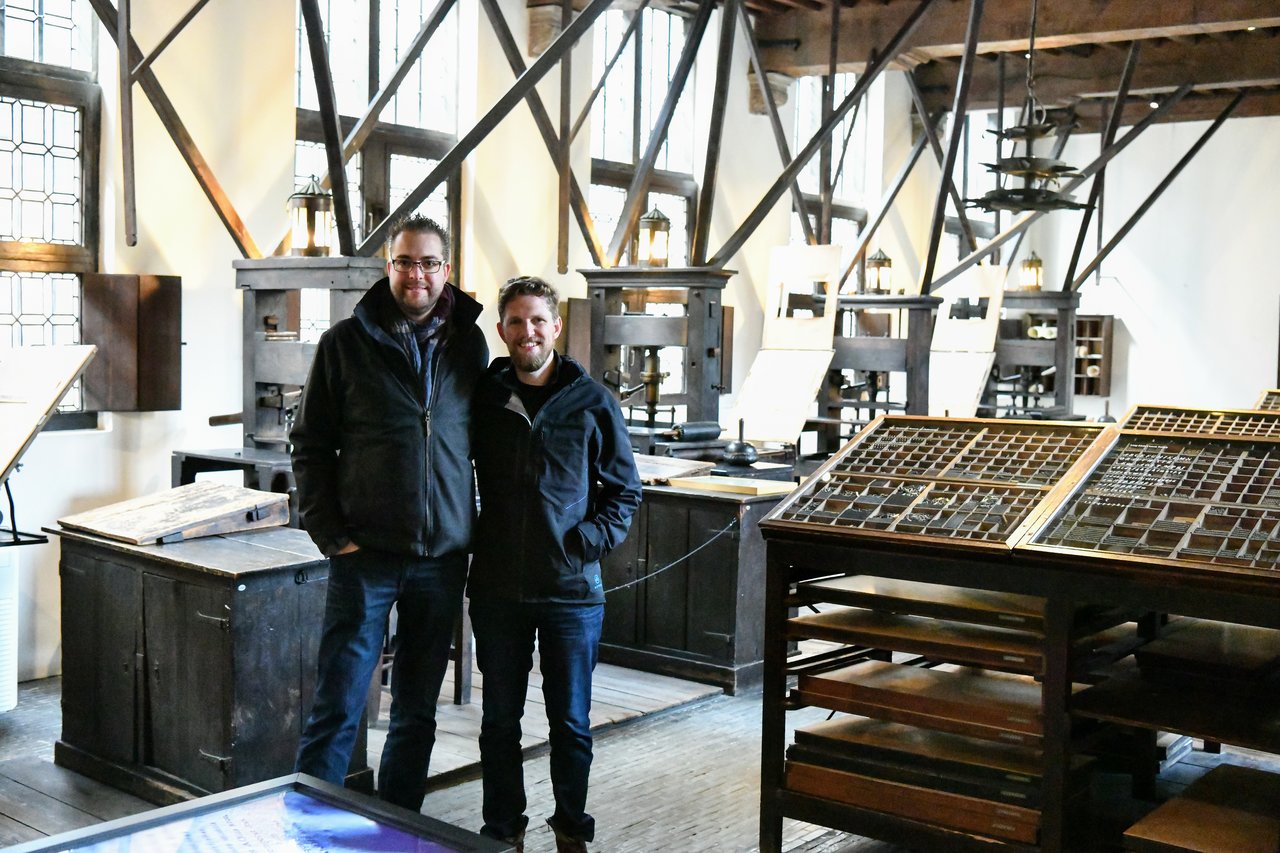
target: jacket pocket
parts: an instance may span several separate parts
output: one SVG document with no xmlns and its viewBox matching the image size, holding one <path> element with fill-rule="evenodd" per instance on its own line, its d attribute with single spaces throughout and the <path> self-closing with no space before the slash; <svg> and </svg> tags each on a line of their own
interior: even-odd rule
<svg viewBox="0 0 1280 853">
<path fill-rule="evenodd" d="M 539 492 L 567 517 L 581 519 L 586 515 L 589 492 L 587 453 L 589 436 L 586 427 L 579 423 L 549 424 L 543 428 L 539 482 Z"/>
</svg>

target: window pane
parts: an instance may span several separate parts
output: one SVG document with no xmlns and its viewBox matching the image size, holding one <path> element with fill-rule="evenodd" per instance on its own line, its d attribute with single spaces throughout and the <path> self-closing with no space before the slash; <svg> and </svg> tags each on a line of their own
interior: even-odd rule
<svg viewBox="0 0 1280 853">
<path fill-rule="evenodd" d="M 4 32 L 3 52 L 6 56 L 68 67 L 80 70 L 92 70 L 94 65 L 93 40 L 96 17 L 88 0 L 0 0 L 0 30 Z"/>
<path fill-rule="evenodd" d="M 328 46 L 328 57 L 339 114 L 357 117 L 363 115 L 369 102 L 368 82 L 369 46 L 368 3 L 361 0 L 322 0 L 319 4 Z M 297 61 L 296 90 L 296 107 L 315 110 L 319 108 L 305 24 L 300 9 L 296 14 L 295 40 Z"/>
<path fill-rule="evenodd" d="M 75 107 L 0 97 L 0 240 L 56 243 L 76 245 L 82 243 L 81 176 L 82 112 Z"/>
<path fill-rule="evenodd" d="M 407 197 L 428 175 L 439 161 L 397 154 L 391 154 L 389 168 L 389 181 L 390 209 L 395 210 Z M 450 230 L 452 225 L 449 220 L 448 183 L 445 181 L 440 183 L 426 200 L 416 208 L 415 212 L 425 215 Z"/>
<path fill-rule="evenodd" d="M 626 189 L 594 183 L 589 187 L 588 205 L 592 215 L 598 237 L 606 248 L 616 229 L 626 200 Z M 630 246 L 626 245 L 619 263 L 624 266 L 630 264 Z"/>
<path fill-rule="evenodd" d="M 851 109 L 833 134 L 832 170 L 836 169 L 844 149 L 844 165 L 834 189 L 834 198 L 837 202 L 856 205 L 862 203 L 865 192 L 866 150 L 866 121 L 857 122 L 850 136 L 853 113 Z M 795 99 L 795 128 L 793 154 L 803 149 L 822 126 L 822 79 L 819 75 L 797 78 L 793 88 Z M 820 192 L 820 155 L 815 153 L 797 178 L 803 192 L 816 195 Z M 849 73 L 836 74 L 833 107 L 838 107 L 856 83 L 856 75 Z M 848 137 L 847 151 L 844 143 Z"/>
<path fill-rule="evenodd" d="M 380 117 L 382 121 L 452 133 L 457 132 L 458 50 L 458 14 L 456 3 L 423 50 Z M 381 4 L 380 27 L 380 82 L 389 80 L 400 60 L 420 31 L 439 0 L 383 0 Z"/>
<path fill-rule="evenodd" d="M 80 302 L 81 282 L 78 274 L 41 272 L 16 272 L 0 270 L 0 349 L 21 346 L 71 345 L 80 343 Z M 62 400 L 58 411 L 77 411 L 83 408 L 81 388 L 78 381 Z"/>
<path fill-rule="evenodd" d="M 665 12 L 645 9 L 643 27 L 645 38 L 643 61 L 641 120 L 642 146 L 646 144 L 668 92 L 672 75 L 685 41 L 685 21 L 683 17 Z M 688 95 L 680 98 L 668 132 L 668 137 L 659 154 L 656 164 L 657 168 L 680 172 L 691 172 L 693 167 L 693 98 Z M 696 73 L 691 73 L 683 90 L 687 93 L 695 91 Z"/>
<path fill-rule="evenodd" d="M 635 41 L 633 37 L 611 71 L 605 85 L 592 106 L 591 123 L 593 157 L 628 163 L 633 162 L 634 125 L 633 114 L 635 67 Z M 628 12 L 610 10 L 602 15 L 593 30 L 594 37 L 593 58 L 593 80 L 598 81 L 603 73 L 605 66 L 616 50 L 629 22 Z"/>
</svg>

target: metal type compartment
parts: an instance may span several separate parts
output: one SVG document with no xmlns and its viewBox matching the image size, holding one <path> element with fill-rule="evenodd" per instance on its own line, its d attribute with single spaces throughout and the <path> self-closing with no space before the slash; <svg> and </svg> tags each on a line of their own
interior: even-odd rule
<svg viewBox="0 0 1280 853">
<path fill-rule="evenodd" d="M 1266 412 L 1251 410 L 1219 410 L 1166 406 L 1135 405 L 1120 423 L 1120 428 L 1126 431 L 1169 434 L 1212 435 L 1247 437 L 1280 438 L 1280 400 L 1277 400 L 1276 412 Z"/>
<path fill-rule="evenodd" d="M 1269 389 L 1264 391 L 1255 406 L 1256 409 L 1270 411 L 1280 411 L 1280 389 Z"/>
<path fill-rule="evenodd" d="M 1023 544 L 1034 550 L 1045 549 L 1222 572 L 1241 572 L 1275 577 L 1280 570 L 1280 439 L 1167 435 L 1122 430 L 1072 492 L 1027 537 Z"/>
<path fill-rule="evenodd" d="M 872 422 L 770 514 L 769 521 L 845 534 L 1008 547 L 1048 495 L 1057 493 L 1066 474 L 1085 455 L 1106 427 L 1092 424 L 984 419 L 952 419 L 884 414 Z"/>
</svg>

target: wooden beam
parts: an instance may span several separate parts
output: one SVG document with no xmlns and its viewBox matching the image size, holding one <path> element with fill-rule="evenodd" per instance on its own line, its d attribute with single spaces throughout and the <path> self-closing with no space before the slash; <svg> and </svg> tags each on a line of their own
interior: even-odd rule
<svg viewBox="0 0 1280 853">
<path fill-rule="evenodd" d="M 261 258 L 261 253 L 225 192 L 220 185 L 152 71 L 146 68 L 141 74 L 138 81 L 160 120 L 242 255 L 248 259 Z M 117 23 L 117 11 L 111 0 L 89 0 L 110 38 L 116 39 Z M 130 37 L 129 42 L 131 55 L 141 53 Z"/>
<path fill-rule="evenodd" d="M 734 38 L 740 0 L 724 0 L 720 20 L 720 33 L 715 84 L 704 163 L 704 169 L 695 218 L 695 224 L 689 262 L 689 266 L 700 266 L 705 263 L 716 188 L 719 161 L 732 64 Z"/>
<path fill-rule="evenodd" d="M 924 135 L 940 167 L 943 166 L 945 157 L 933 122 L 929 120 L 930 112 L 926 109 L 921 92 L 912 73 L 904 75 L 912 96 L 914 108 L 923 126 Z M 965 238 L 970 251 L 977 248 L 976 236 L 965 211 L 964 202 L 956 188 L 954 179 L 949 173 L 945 179 L 945 185 L 957 214 Z"/>
<path fill-rule="evenodd" d="M 496 0 L 480 0 L 494 33 L 514 75 L 519 79 L 527 72 L 518 46 Z M 585 197 L 570 168 L 567 177 L 570 206 L 575 216 L 593 262 L 600 266 L 603 253 Z M 560 140 L 536 88 L 530 88 L 525 98 L 533 118 L 549 154 L 555 162 L 560 163 Z"/>
<path fill-rule="evenodd" d="M 1135 94 L 1172 90 L 1190 79 L 1199 88 L 1261 84 L 1280 80 L 1280 42 L 1274 31 L 1241 32 L 1230 38 L 1206 39 L 1184 44 L 1162 39 L 1141 41 L 1143 54 L 1141 66 L 1134 73 L 1130 89 Z M 1036 98 L 1048 107 L 1069 105 L 1085 98 L 1114 98 L 1126 64 L 1126 53 L 1118 45 L 1101 47 L 1082 57 L 1068 52 L 1036 52 Z M 943 105 L 954 88 L 957 66 L 953 60 L 940 60 L 921 65 L 915 72 L 929 110 Z M 995 108 L 1001 82 L 997 62 L 984 62 L 975 67 L 970 98 L 971 109 Z M 1026 63 L 1020 54 L 1009 57 L 1004 85 L 1014 92 L 1021 87 Z"/>
<path fill-rule="evenodd" d="M 788 141 L 782 126 L 777 104 L 763 66 L 751 19 L 744 6 L 739 5 L 739 20 L 744 32 L 744 36 L 748 49 L 750 63 L 763 99 L 783 167 L 791 162 L 792 158 Z M 793 206 L 797 212 L 807 244 L 812 245 L 817 242 L 806 205 L 805 199 L 797 181 L 793 179 L 790 184 Z"/>
<path fill-rule="evenodd" d="M 142 72 L 150 66 L 195 16 L 210 0 L 197 0 L 187 12 L 161 40 L 153 50 L 132 69 L 130 76 L 131 81 L 136 81 Z"/>
<path fill-rule="evenodd" d="M 1119 94 L 1113 104 L 1101 142 L 1101 146 L 1103 150 L 1112 145 L 1121 123 L 1126 99 L 1133 74 L 1136 68 L 1142 42 L 1134 42 L 1131 46 L 1119 86 Z M 1096 207 L 1101 198 L 1105 181 L 1105 168 L 1097 174 L 1092 184 L 1089 198 L 1078 229 L 1077 238 L 1067 270 L 1062 289 L 1069 289 L 1083 250 L 1084 241 Z"/>
<path fill-rule="evenodd" d="M 514 84 L 437 164 L 435 168 L 407 196 L 395 210 L 372 230 L 357 250 L 361 256 L 372 256 L 385 240 L 393 222 L 422 203 L 439 184 L 456 171 L 464 160 L 560 60 L 601 14 L 612 4 L 613 0 L 592 0 L 589 4 Z"/>
<path fill-rule="evenodd" d="M 125 241 L 128 246 L 137 246 L 136 188 L 134 148 L 134 126 L 133 122 L 131 61 L 130 8 L 131 0 L 120 0 L 116 38 L 118 49 L 119 96 L 122 168 L 122 197 Z"/>
<path fill-rule="evenodd" d="M 348 196 L 335 91 L 329 65 L 323 20 L 320 13 L 319 0 L 300 0 L 300 8 L 304 20 L 325 144 L 329 174 L 340 178 L 332 185 L 333 205 L 340 254 L 348 258 L 354 254 L 354 233 Z"/>
<path fill-rule="evenodd" d="M 562 276 L 568 272 L 569 238 L 569 221 L 571 186 L 573 181 L 572 158 L 571 112 L 572 78 L 572 50 L 564 54 L 559 70 L 559 107 L 560 113 L 559 136 L 559 148 L 557 160 L 558 175 L 557 234 L 557 271 Z M 568 26 L 574 13 L 572 0 L 562 0 L 560 26 L 562 30 Z"/>
<path fill-rule="evenodd" d="M 685 44 L 673 72 L 670 86 L 648 139 L 646 148 L 638 163 L 627 193 L 621 214 L 605 256 L 609 266 L 617 266 L 629 236 L 638 223 L 647 194 L 647 186 L 658 155 L 664 142 L 677 105 L 683 91 L 715 4 L 714 0 L 701 0 L 697 13 L 687 30 Z"/>
<path fill-rule="evenodd" d="M 930 233 L 929 247 L 918 291 L 923 295 L 929 295 L 932 290 L 932 280 L 945 219 L 946 205 L 949 193 L 955 193 L 952 177 L 960 141 L 964 135 L 964 118 L 967 112 L 968 89 L 984 8 L 984 0 L 971 0 L 970 10 L 966 33 L 966 47 L 961 64 L 959 79 L 952 107 L 947 151 L 941 166 L 940 187 L 936 198 Z M 963 201 L 958 204 L 958 213 L 963 213 Z"/>
<path fill-rule="evenodd" d="M 1077 291 L 1091 273 L 1100 265 L 1102 261 L 1125 237 L 1186 166 L 1199 152 L 1246 96 L 1242 93 L 1236 95 L 1227 105 L 1216 119 L 1197 140 L 1147 198 L 1070 285 L 1070 291 Z"/>
<path fill-rule="evenodd" d="M 1266 86 L 1206 91 L 1193 90 L 1179 105 L 1176 111 L 1163 114 L 1156 119 L 1157 123 L 1212 121 L 1225 105 L 1240 91 L 1245 91 L 1249 95 L 1232 114 L 1232 118 L 1280 116 L 1280 86 Z M 1150 112 L 1150 96 L 1137 97 L 1130 95 L 1125 116 L 1141 116 Z M 1099 133 L 1102 129 L 1102 122 L 1095 117 L 1085 116 L 1077 129 L 1077 133 Z"/>
<path fill-rule="evenodd" d="M 935 4 L 934 0 L 920 0 L 909 18 L 878 53 L 866 71 L 858 79 L 854 87 L 830 117 L 784 170 L 743 223 L 709 262 L 709 266 L 721 269 L 742 246 L 768 214 L 789 185 L 809 161 L 827 136 L 838 126 L 848 112 L 860 99 L 896 55 L 901 46 Z"/>
<path fill-rule="evenodd" d="M 1221 32 L 1280 26 L 1280 11 L 1273 0 L 1160 0 L 1078 0 L 1040 4 L 1036 40 L 1038 49 Z M 766 68 L 799 76 L 823 73 L 827 65 L 828 17 L 824 11 L 797 11 L 761 17 L 756 32 L 764 45 L 774 40 L 799 40 L 798 49 L 774 48 L 765 51 Z M 841 11 L 840 70 L 859 72 L 870 50 L 897 30 L 910 12 L 910 3 L 858 3 Z M 945 3 L 912 35 L 894 67 L 906 68 L 941 57 L 962 55 L 966 13 L 964 3 Z M 978 53 L 1021 52 L 1027 51 L 1030 0 L 1004 0 L 987 11 Z"/>
</svg>

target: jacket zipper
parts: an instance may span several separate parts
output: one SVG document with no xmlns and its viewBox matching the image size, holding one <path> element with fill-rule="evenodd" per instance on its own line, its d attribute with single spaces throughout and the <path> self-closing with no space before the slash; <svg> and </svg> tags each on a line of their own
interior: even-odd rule
<svg viewBox="0 0 1280 853">
<path fill-rule="evenodd" d="M 427 366 L 426 370 L 432 370 L 432 380 L 431 397 L 425 401 L 423 412 L 424 444 L 424 469 L 422 473 L 422 481 L 424 485 L 424 537 L 423 546 L 424 556 L 430 557 L 433 532 L 432 517 L 432 504 L 431 473 L 432 467 L 431 416 L 433 400 L 438 398 L 439 381 L 448 342 L 441 340 L 434 368 Z M 419 393 L 421 393 L 421 383 L 419 382 Z"/>
</svg>

